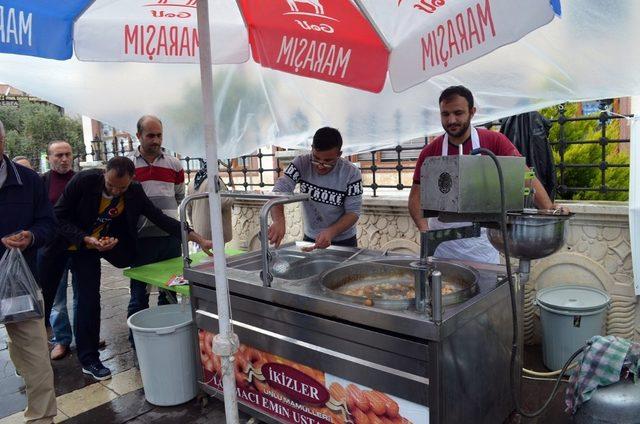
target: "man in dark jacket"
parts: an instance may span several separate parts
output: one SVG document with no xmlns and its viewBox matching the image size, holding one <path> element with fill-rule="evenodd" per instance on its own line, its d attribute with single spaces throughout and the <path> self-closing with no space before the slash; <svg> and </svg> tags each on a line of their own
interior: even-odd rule
<svg viewBox="0 0 640 424">
<path fill-rule="evenodd" d="M 9 248 L 16 248 L 21 250 L 32 272 L 36 277 L 36 250 L 52 239 L 55 229 L 55 220 L 42 182 L 36 173 L 22 166 L 12 163 L 4 153 L 4 126 L 0 123 L 0 257 Z M 9 339 L 9 351 L 12 362 L 25 380 L 27 399 L 27 408 L 24 414 L 25 420 L 34 423 L 52 423 L 57 411 L 52 368 L 49 359 L 46 333 L 43 318 L 5 324 Z"/>
<path fill-rule="evenodd" d="M 51 248 L 66 249 L 70 252 L 71 269 L 78 277 L 78 306 L 75 333 L 78 356 L 84 372 L 99 380 L 109 379 L 112 372 L 101 363 L 98 350 L 100 319 L 100 281 L 101 275 L 100 258 L 103 257 L 117 267 L 128 267 L 135 254 L 138 218 L 144 216 L 173 237 L 180 238 L 180 222 L 167 216 L 150 201 L 139 183 L 133 181 L 135 170 L 133 162 L 126 157 L 116 157 L 109 161 L 105 170 L 88 170 L 78 173 L 67 185 L 62 195 L 55 206 L 55 213 L 59 221 L 59 231 L 63 239 L 63 243 Z M 210 253 L 211 242 L 190 230 L 188 239 L 201 245 L 204 251 Z M 61 264 L 55 270 L 52 263 L 49 270 L 44 270 L 42 275 L 54 283 L 60 280 Z"/>
</svg>

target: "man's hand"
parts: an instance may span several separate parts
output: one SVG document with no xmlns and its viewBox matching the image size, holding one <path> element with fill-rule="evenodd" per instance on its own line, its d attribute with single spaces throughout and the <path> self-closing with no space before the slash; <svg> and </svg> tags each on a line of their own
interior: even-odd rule
<svg viewBox="0 0 640 424">
<path fill-rule="evenodd" d="M 118 242 L 118 238 L 108 237 L 101 237 L 100 239 L 90 236 L 85 236 L 83 240 L 88 248 L 93 248 L 101 252 L 112 250 L 116 246 Z"/>
<path fill-rule="evenodd" d="M 268 230 L 268 238 L 270 243 L 275 245 L 276 249 L 280 245 L 284 237 L 286 230 L 284 221 L 274 221 Z"/>
<path fill-rule="evenodd" d="M 16 248 L 21 250 L 25 249 L 31 245 L 33 241 L 33 234 L 29 231 L 21 231 L 17 233 L 6 237 L 1 240 L 3 244 L 7 249 Z"/>
<path fill-rule="evenodd" d="M 307 252 L 311 251 L 315 249 L 323 249 L 328 248 L 331 244 L 332 239 L 335 237 L 334 231 L 329 228 L 319 233 L 315 240 L 315 244 L 311 246 L 306 247 L 301 250 Z"/>
<path fill-rule="evenodd" d="M 331 229 L 326 229 L 321 232 L 320 232 L 316 238 L 315 242 L 316 248 L 324 249 L 329 247 L 331 244 L 332 240 L 335 236 L 335 235 Z"/>
<path fill-rule="evenodd" d="M 197 243 L 205 254 L 209 256 L 213 256 L 213 253 L 211 252 L 212 246 L 212 241 L 204 238 L 194 231 L 190 231 L 188 235 L 188 240 Z"/>
<path fill-rule="evenodd" d="M 569 214 L 571 212 L 568 206 L 559 205 L 554 203 L 552 206 L 552 210 L 555 211 L 557 211 L 558 214 L 563 215 Z"/>
</svg>

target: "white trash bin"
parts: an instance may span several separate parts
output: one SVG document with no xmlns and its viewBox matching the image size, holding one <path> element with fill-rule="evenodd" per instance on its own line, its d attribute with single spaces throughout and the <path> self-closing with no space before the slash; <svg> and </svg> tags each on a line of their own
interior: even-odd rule
<svg viewBox="0 0 640 424">
<path fill-rule="evenodd" d="M 611 300 L 606 292 L 590 287 L 573 285 L 546 288 L 538 291 L 535 302 L 540 308 L 540 318 L 542 330 L 543 362 L 546 367 L 552 370 L 559 370 L 574 352 L 593 336 L 602 334 L 608 306 Z"/>
<path fill-rule="evenodd" d="M 161 406 L 170 406 L 184 403 L 194 398 L 197 394 L 196 361 L 194 344 L 195 335 L 191 311 L 189 305 L 181 304 L 171 304 L 146 309 L 133 314 L 128 320 L 128 326 L 132 331 L 146 399 L 151 404 Z"/>
</svg>

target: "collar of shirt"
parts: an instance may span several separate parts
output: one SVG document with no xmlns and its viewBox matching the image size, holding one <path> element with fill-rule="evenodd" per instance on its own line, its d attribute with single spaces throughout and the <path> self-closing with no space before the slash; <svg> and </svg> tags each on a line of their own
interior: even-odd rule
<svg viewBox="0 0 640 424">
<path fill-rule="evenodd" d="M 140 151 L 140 146 L 138 146 L 134 151 L 134 156 L 137 160 L 139 158 L 143 160 L 148 163 L 144 157 L 142 155 Z M 162 148 L 161 151 L 160 155 L 155 158 L 152 162 L 152 163 L 157 161 L 158 159 L 163 158 L 164 154 L 164 150 Z"/>
<path fill-rule="evenodd" d="M 1 189 L 5 182 L 7 178 L 7 164 L 6 166 L 7 159 L 5 158 L 0 157 L 1 162 L 0 163 L 0 189 Z"/>
</svg>

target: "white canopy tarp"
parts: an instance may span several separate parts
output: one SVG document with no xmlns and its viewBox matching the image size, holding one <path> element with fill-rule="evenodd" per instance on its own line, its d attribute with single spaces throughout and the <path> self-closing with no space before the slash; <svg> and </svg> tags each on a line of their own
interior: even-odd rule
<svg viewBox="0 0 640 424">
<path fill-rule="evenodd" d="M 401 93 L 395 93 L 388 82 L 380 95 L 262 68 L 252 61 L 239 65 L 215 65 L 216 118 L 221 157 L 235 157 L 272 143 L 286 147 L 307 147 L 308 139 L 319 126 L 332 125 L 343 131 L 346 152 L 364 151 L 394 145 L 398 142 L 441 131 L 436 98 L 442 89 L 453 84 L 464 84 L 474 92 L 478 108 L 477 121 L 482 122 L 570 100 L 596 99 L 640 94 L 640 58 L 632 41 L 640 39 L 640 4 L 633 0 L 584 0 L 563 2 L 563 15 L 518 41 Z M 103 63 L 80 62 L 74 59 L 62 62 L 2 54 L 1 81 L 65 107 L 69 111 L 82 113 L 134 133 L 137 118 L 144 113 L 156 114 L 164 120 L 166 146 L 185 155 L 204 156 L 199 73 L 196 64 Z M 213 29 L 222 28 L 217 19 L 231 19 L 228 14 L 216 17 L 214 4 Z M 392 44 L 395 37 L 387 36 Z"/>
</svg>

